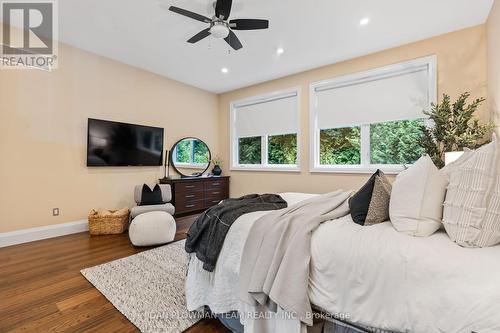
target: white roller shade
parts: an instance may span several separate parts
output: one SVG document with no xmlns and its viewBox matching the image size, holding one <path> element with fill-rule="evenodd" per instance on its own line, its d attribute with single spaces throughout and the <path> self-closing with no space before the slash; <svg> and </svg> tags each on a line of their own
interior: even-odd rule
<svg viewBox="0 0 500 333">
<path fill-rule="evenodd" d="M 323 129 L 334 128 L 373 123 L 424 118 L 423 110 L 428 110 L 434 97 L 430 92 L 435 90 L 432 86 L 435 82 L 434 66 L 418 64 L 413 66 L 403 65 L 398 65 L 350 77 L 339 78 L 327 84 L 315 87 L 316 96 L 315 105 L 317 114 L 318 128 Z"/>
<path fill-rule="evenodd" d="M 290 134 L 298 132 L 298 116 L 297 93 L 295 92 L 284 95 L 251 102 L 236 104 L 233 107 L 234 116 L 233 117 L 235 133 L 237 138 L 270 135 Z"/>
</svg>

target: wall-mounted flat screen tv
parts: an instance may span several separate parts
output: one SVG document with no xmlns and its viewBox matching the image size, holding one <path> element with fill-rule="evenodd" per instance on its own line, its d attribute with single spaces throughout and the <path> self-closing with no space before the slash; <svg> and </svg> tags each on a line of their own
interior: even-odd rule
<svg viewBox="0 0 500 333">
<path fill-rule="evenodd" d="M 87 166 L 161 166 L 163 157 L 164 128 L 160 128 L 109 121 L 88 118 L 88 125 L 87 154 Z"/>
</svg>

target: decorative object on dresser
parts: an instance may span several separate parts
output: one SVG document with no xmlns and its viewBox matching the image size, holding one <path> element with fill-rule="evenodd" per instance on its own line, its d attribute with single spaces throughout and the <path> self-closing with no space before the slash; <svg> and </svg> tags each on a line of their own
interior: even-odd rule
<svg viewBox="0 0 500 333">
<path fill-rule="evenodd" d="M 200 139 L 193 137 L 186 137 L 176 142 L 171 149 L 170 158 L 171 165 L 178 174 L 182 177 L 200 177 L 207 171 L 210 165 L 211 157 L 211 152 L 206 143 Z"/>
<path fill-rule="evenodd" d="M 215 176 L 220 176 L 222 173 L 222 168 L 221 170 L 222 163 L 222 159 L 218 156 L 217 156 L 211 161 L 214 166 L 213 165 L 212 174 Z"/>
<path fill-rule="evenodd" d="M 159 181 L 166 181 L 169 177 L 170 159 L 169 150 L 166 150 L 165 154 L 164 167 L 164 177 Z"/>
<path fill-rule="evenodd" d="M 201 211 L 212 206 L 229 197 L 229 176 L 222 176 L 220 177 L 210 177 L 188 178 L 169 179 L 165 183 L 170 185 L 172 188 L 172 202 L 176 210 L 176 215 L 181 215 Z"/>
</svg>

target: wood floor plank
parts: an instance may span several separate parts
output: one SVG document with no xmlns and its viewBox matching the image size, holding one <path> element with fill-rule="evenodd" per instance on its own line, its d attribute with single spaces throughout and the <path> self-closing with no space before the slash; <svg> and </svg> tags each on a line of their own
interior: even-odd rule
<svg viewBox="0 0 500 333">
<path fill-rule="evenodd" d="M 108 262 L 150 249 L 132 247 L 127 234 L 99 236 L 91 236 L 87 233 L 79 233 L 0 249 L 0 332 L 103 332 L 107 333 L 118 332 L 122 333 L 138 332 L 137 328 L 130 322 L 79 273 L 81 269 Z M 216 320 L 204 319 L 185 332 L 192 333 L 226 333 L 231 332 Z M 186 233 L 196 216 L 177 218 L 178 226 L 176 241 L 185 238 Z"/>
<path fill-rule="evenodd" d="M 101 297 L 103 296 L 101 294 L 96 288 L 88 290 L 76 295 L 72 295 L 72 296 L 56 303 L 58 310 L 62 312 L 71 308 L 87 302 L 96 298 Z"/>
</svg>

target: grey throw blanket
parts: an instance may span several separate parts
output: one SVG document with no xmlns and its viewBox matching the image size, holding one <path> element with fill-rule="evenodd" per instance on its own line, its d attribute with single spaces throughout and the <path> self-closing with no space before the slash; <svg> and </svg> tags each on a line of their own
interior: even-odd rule
<svg viewBox="0 0 500 333">
<path fill-rule="evenodd" d="M 239 275 L 240 279 L 239 293 L 242 301 L 258 309 L 265 309 L 275 312 L 278 306 L 284 310 L 296 316 L 301 322 L 312 326 L 311 307 L 307 293 L 308 292 L 311 237 L 313 231 L 323 222 L 345 216 L 349 213 L 348 200 L 351 192 L 336 191 L 300 202 L 285 209 L 265 215 L 255 222 L 251 229 L 243 250 Z"/>
<path fill-rule="evenodd" d="M 238 198 L 225 200 L 221 203 L 210 208 L 200 215 L 191 226 L 187 234 L 185 249 L 188 253 L 196 252 L 197 258 L 204 263 L 203 268 L 211 273 L 215 268 L 216 262 L 223 245 L 226 235 L 234 221 L 239 217 L 244 214 L 257 211 L 265 211 L 281 209 L 287 207 L 287 202 L 278 195 L 274 194 L 264 194 L 262 195 L 252 194 Z"/>
</svg>

